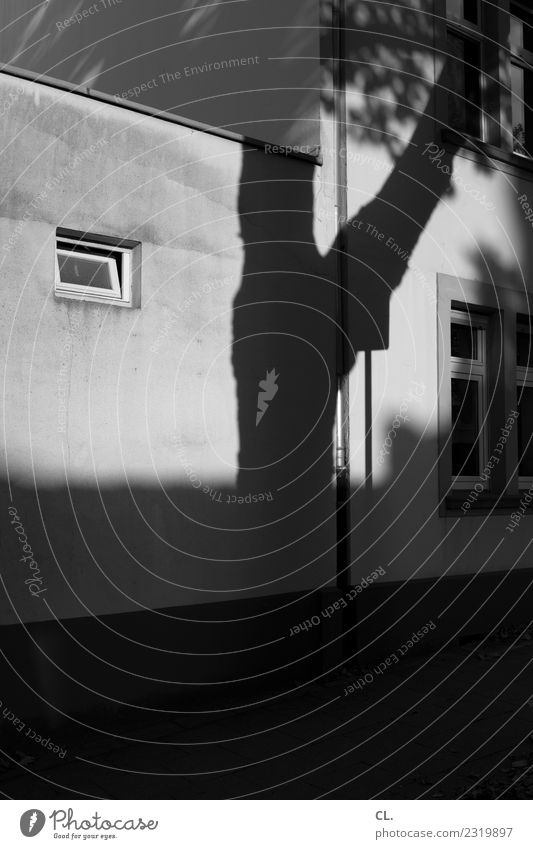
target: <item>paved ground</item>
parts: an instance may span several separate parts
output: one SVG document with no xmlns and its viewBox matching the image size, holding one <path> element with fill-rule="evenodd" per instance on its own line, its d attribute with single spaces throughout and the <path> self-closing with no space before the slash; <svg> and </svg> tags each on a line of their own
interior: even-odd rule
<svg viewBox="0 0 533 849">
<path fill-rule="evenodd" d="M 405 659 L 379 676 L 367 671 L 367 684 L 351 693 L 345 694 L 364 669 L 320 684 L 303 686 L 283 696 L 249 696 L 250 707 L 235 706 L 228 700 L 219 701 L 215 712 L 174 714 L 118 715 L 93 731 L 83 727 L 57 728 L 47 734 L 67 752 L 63 759 L 14 731 L 3 739 L 0 767 L 0 790 L 6 798 L 91 798 L 319 798 L 532 798 L 533 792 L 533 644 L 528 633 L 525 638 L 507 637 L 482 644 L 468 644 L 432 656 Z"/>
</svg>

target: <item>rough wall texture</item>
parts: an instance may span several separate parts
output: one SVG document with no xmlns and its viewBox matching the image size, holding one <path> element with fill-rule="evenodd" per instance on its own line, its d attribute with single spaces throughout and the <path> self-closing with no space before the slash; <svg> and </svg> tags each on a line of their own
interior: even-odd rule
<svg viewBox="0 0 533 849">
<path fill-rule="evenodd" d="M 5 364 L 5 462 L 2 513 L 3 581 L 2 619 L 4 623 L 158 608 L 309 590 L 334 579 L 335 570 L 331 445 L 326 441 L 321 461 L 309 472 L 307 451 L 324 441 L 300 432 L 301 448 L 286 451 L 296 437 L 289 424 L 293 411 L 309 398 L 306 410 L 316 417 L 329 397 L 334 350 L 332 286 L 325 281 L 312 294 L 323 323 L 299 321 L 300 345 L 283 344 L 294 331 L 295 311 L 276 322 L 275 301 L 306 298 L 306 278 L 290 276 L 300 259 L 281 241 L 299 228 L 312 236 L 314 172 L 312 165 L 255 151 L 232 142 L 41 86 L 1 77 L 1 101 L 12 105 L 2 125 L 0 251 L 3 284 L 2 351 Z M 137 311 L 57 298 L 53 292 L 55 230 L 57 226 L 137 240 L 142 243 L 142 306 Z M 28 570 L 7 506 L 14 504 L 47 591 L 34 599 L 24 583 Z M 273 367 L 279 374 L 279 395 L 256 430 L 258 384 Z M 305 378 L 310 346 L 325 366 L 319 380 Z M 239 451 L 258 467 L 238 476 Z M 272 333 L 264 346 L 258 334 L 258 321 Z M 254 301 L 272 301 L 265 314 Z M 280 197 L 291 198 L 286 210 L 280 210 Z"/>
</svg>

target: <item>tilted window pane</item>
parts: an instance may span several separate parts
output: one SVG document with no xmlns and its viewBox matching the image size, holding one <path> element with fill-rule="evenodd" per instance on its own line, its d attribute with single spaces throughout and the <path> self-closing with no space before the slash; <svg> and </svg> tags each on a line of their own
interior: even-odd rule
<svg viewBox="0 0 533 849">
<path fill-rule="evenodd" d="M 66 256 L 59 255 L 58 259 L 59 265 L 60 279 L 62 283 L 69 284 L 76 284 L 86 287 L 94 287 L 113 291 L 114 289 L 108 262 L 102 262 L 73 254 Z"/>
</svg>

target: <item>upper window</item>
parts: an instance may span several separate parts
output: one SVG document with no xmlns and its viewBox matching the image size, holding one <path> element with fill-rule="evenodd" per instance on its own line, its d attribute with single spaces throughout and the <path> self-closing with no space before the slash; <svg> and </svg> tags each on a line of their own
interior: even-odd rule
<svg viewBox="0 0 533 849">
<path fill-rule="evenodd" d="M 447 103 L 446 126 L 462 135 L 498 146 L 519 156 L 530 158 L 533 144 L 533 11 L 531 0 L 513 0 L 503 9 L 496 3 L 485 0 L 442 0 L 446 5 L 446 45 L 443 51 L 446 63 L 443 78 Z M 502 51 L 502 36 L 508 33 L 508 50 Z"/>
<path fill-rule="evenodd" d="M 459 21 L 465 21 L 477 25 L 480 23 L 480 19 L 479 0 L 447 0 L 447 14 L 448 18 Z"/>
<path fill-rule="evenodd" d="M 481 44 L 477 41 L 451 31 L 448 34 L 448 59 L 449 121 L 451 128 L 470 135 L 482 137 L 481 86 Z"/>
<path fill-rule="evenodd" d="M 519 3 L 510 3 L 510 32 L 509 36 L 511 63 L 510 71 L 511 79 L 511 105 L 513 152 L 528 157 L 533 147 L 533 126 L 531 110 L 529 104 L 533 104 L 533 13 Z"/>
<path fill-rule="evenodd" d="M 88 234 L 82 234 L 58 229 L 56 240 L 55 283 L 55 292 L 57 296 L 100 302 L 113 303 L 123 306 L 138 306 L 140 294 L 138 284 L 139 258 L 137 254 L 139 243 Z"/>
<path fill-rule="evenodd" d="M 480 26 L 480 10 L 478 0 L 447 0 L 447 13 L 449 24 L 447 35 L 446 84 L 448 95 L 448 124 L 453 129 L 479 138 L 483 138 L 482 68 L 482 55 L 483 47 Z"/>
<path fill-rule="evenodd" d="M 533 53 L 533 14 L 530 8 L 525 4 L 518 2 L 511 2 L 510 7 L 510 43 L 513 51 L 526 50 Z"/>
</svg>

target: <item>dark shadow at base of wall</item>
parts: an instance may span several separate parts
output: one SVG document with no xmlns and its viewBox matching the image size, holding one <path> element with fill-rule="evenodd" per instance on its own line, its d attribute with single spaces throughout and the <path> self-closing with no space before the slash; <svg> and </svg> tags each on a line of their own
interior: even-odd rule
<svg viewBox="0 0 533 849">
<path fill-rule="evenodd" d="M 0 628 L 1 668 L 3 706 L 27 723 L 37 721 L 42 729 L 63 725 L 70 717 L 120 723 L 122 717 L 148 724 L 173 720 L 199 713 L 238 710 L 255 702 L 275 701 L 315 680 L 319 680 L 346 665 L 354 671 L 386 660 L 431 621 L 436 626 L 409 647 L 409 657 L 432 652 L 466 638 L 489 634 L 503 626 L 528 625 L 533 601 L 533 570 L 526 569 L 513 572 L 370 585 L 343 609 L 325 617 L 320 613 L 342 596 L 338 590 L 236 601 L 186 608 L 166 609 L 167 618 L 141 612 Z M 296 626 L 307 620 L 308 627 L 290 635 Z M 220 655 L 213 654 L 213 643 L 218 643 Z M 122 636 L 110 637 L 109 626 Z M 245 648 L 265 644 L 248 652 Z"/>
</svg>

